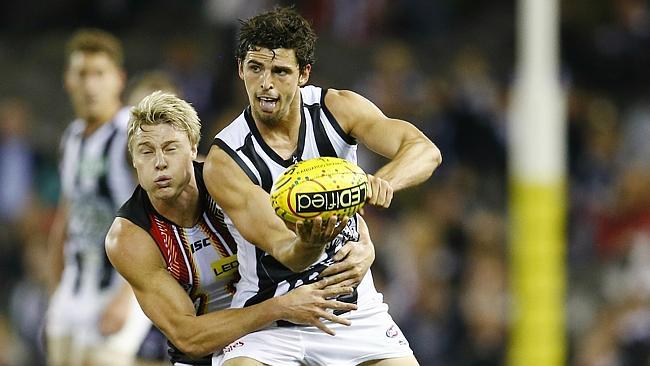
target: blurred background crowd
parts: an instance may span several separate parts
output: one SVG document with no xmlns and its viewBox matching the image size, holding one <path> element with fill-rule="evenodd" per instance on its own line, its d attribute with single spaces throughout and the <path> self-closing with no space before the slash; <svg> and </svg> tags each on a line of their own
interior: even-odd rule
<svg viewBox="0 0 650 366">
<path fill-rule="evenodd" d="M 239 20 L 278 4 L 292 4 L 314 24 L 319 38 L 311 83 L 325 87 L 355 90 L 376 103 L 387 115 L 414 122 L 440 147 L 445 161 L 425 185 L 398 194 L 390 210 L 365 210 L 378 254 L 373 269 L 376 282 L 422 365 L 502 365 L 507 351 L 510 306 L 507 229 L 508 222 L 507 119 L 515 61 L 515 1 L 339 0 L 284 1 L 256 0 L 138 0 L 61 0 L 52 2 L 10 1 L 0 3 L 0 365 L 42 365 L 41 328 L 47 301 L 46 239 L 58 197 L 58 140 L 74 114 L 62 86 L 64 42 L 75 28 L 91 26 L 110 30 L 124 42 L 130 86 L 152 75 L 168 77 L 197 109 L 204 125 L 202 150 L 205 154 L 216 132 L 239 113 L 247 103 L 244 89 L 237 77 L 233 48 Z M 650 2 L 643 0 L 561 0 L 561 81 L 567 97 L 568 177 L 566 332 L 569 365 L 647 365 L 650 361 L 650 66 Z M 362 151 L 359 164 L 370 173 L 382 163 L 375 155 Z"/>
</svg>

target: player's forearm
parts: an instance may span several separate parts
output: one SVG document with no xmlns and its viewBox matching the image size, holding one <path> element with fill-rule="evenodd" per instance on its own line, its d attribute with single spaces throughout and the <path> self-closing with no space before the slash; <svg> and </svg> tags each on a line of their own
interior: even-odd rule
<svg viewBox="0 0 650 366">
<path fill-rule="evenodd" d="M 432 142 L 425 138 L 419 138 L 405 143 L 391 161 L 377 171 L 374 175 L 387 181 L 391 184 L 392 189 L 396 191 L 410 187 L 421 183 L 430 177 L 435 169 L 441 164 L 442 160 L 441 152 Z"/>
<path fill-rule="evenodd" d="M 66 225 L 67 227 L 66 212 L 60 208 L 56 215 L 48 237 L 48 267 L 49 271 L 48 282 L 48 291 L 51 295 L 55 290 L 59 283 L 64 266 L 64 257 L 63 248 L 66 237 Z"/>
<path fill-rule="evenodd" d="M 305 270 L 318 260 L 324 251 L 326 243 L 319 245 L 312 245 L 302 242 L 299 238 L 295 238 L 290 245 L 284 245 L 282 249 L 278 253 L 278 257 L 275 258 L 292 271 L 297 273 Z"/>
<path fill-rule="evenodd" d="M 242 309 L 226 309 L 194 317 L 183 323 L 182 327 L 178 327 L 169 334 L 165 333 L 170 337 L 170 341 L 184 353 L 195 358 L 202 357 L 218 351 L 245 335 L 269 325 L 273 322 L 284 318 L 287 315 L 282 313 L 282 307 L 278 306 L 278 298 L 274 298 Z"/>
<path fill-rule="evenodd" d="M 245 226 L 246 234 L 242 233 L 247 240 L 250 237 L 252 243 L 264 250 L 271 255 L 278 261 L 293 272 L 302 272 L 316 261 L 324 250 L 326 243 L 322 243 L 318 245 L 303 242 L 298 235 L 287 227 L 285 223 L 278 217 L 275 214 L 269 205 L 262 207 L 256 205 L 250 207 L 250 215 L 255 215 L 252 221 L 256 223 L 253 227 Z"/>
<path fill-rule="evenodd" d="M 298 273 L 304 271 L 318 259 L 323 252 L 326 244 L 316 245 L 305 243 L 294 233 L 289 230 L 272 230 L 269 228 L 265 237 L 266 241 L 262 247 L 280 263 L 292 271 Z"/>
</svg>

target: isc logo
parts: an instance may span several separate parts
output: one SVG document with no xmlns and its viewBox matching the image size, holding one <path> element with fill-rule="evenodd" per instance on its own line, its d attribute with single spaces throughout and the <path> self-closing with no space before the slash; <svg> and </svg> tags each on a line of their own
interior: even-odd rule
<svg viewBox="0 0 650 366">
<path fill-rule="evenodd" d="M 330 211 L 343 209 L 361 204 L 366 200 L 366 183 L 361 184 L 350 188 L 332 191 L 320 192 L 300 193 L 296 194 L 296 212 L 301 213 Z"/>
</svg>

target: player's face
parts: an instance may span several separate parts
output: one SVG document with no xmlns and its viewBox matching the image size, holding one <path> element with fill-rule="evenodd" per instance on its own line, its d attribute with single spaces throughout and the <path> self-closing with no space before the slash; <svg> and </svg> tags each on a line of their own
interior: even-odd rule
<svg viewBox="0 0 650 366">
<path fill-rule="evenodd" d="M 300 87 L 307 82 L 310 70 L 310 64 L 303 73 L 300 72 L 294 49 L 273 49 L 261 48 L 259 50 L 249 51 L 239 65 L 239 74 L 244 82 L 248 96 L 254 120 L 267 124 L 272 125 L 294 121 L 300 121 L 300 114 L 299 110 L 300 102 Z"/>
<path fill-rule="evenodd" d="M 71 98 L 76 114 L 90 122 L 102 122 L 111 118 L 116 109 L 120 106 L 120 97 L 125 81 L 125 75 L 107 54 L 103 52 L 93 52 L 93 53 L 77 51 L 71 54 L 65 76 L 65 86 Z"/>
<path fill-rule="evenodd" d="M 172 200 L 180 195 L 187 186 L 191 179 L 193 170 L 192 160 L 196 158 L 197 146 L 192 146 L 186 133 L 178 130 L 170 124 L 165 123 L 152 126 L 144 126 L 135 134 L 133 142 L 133 164 L 137 172 L 139 183 L 153 199 L 166 200 Z"/>
</svg>

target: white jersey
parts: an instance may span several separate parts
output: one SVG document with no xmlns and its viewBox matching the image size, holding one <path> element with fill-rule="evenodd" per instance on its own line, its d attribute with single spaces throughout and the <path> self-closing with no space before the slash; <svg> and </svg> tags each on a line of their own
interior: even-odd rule
<svg viewBox="0 0 650 366">
<path fill-rule="evenodd" d="M 315 157 L 326 156 L 343 158 L 356 163 L 357 144 L 353 137 L 345 133 L 326 106 L 324 101 L 327 90 L 312 86 L 301 87 L 302 111 L 297 149 L 289 159 L 283 159 L 266 144 L 255 124 L 249 107 L 229 125 L 216 135 L 214 143 L 232 157 L 253 182 L 270 192 L 274 179 L 293 163 Z M 333 255 L 348 241 L 358 241 L 357 218 L 351 218 L 346 229 L 327 247 L 325 252 L 313 266 L 301 273 L 294 273 L 265 252 L 245 240 L 240 236 L 234 236 L 238 243 L 238 259 L 241 278 L 233 302 L 233 307 L 243 307 L 258 303 L 272 297 L 281 295 L 298 286 L 316 281 L 320 272 L 333 263 Z M 363 303 L 381 301 L 381 295 L 376 291 L 369 271 L 355 293 L 342 301 L 356 302 L 362 309 Z M 232 222 L 226 215 L 226 222 L 230 227 L 230 232 L 237 232 Z"/>
<path fill-rule="evenodd" d="M 64 247 L 66 267 L 75 267 L 74 291 L 78 293 L 80 286 L 100 291 L 112 287 L 116 280 L 115 272 L 106 256 L 104 248 L 104 239 L 118 209 L 130 196 L 137 184 L 127 157 L 127 126 L 130 112 L 124 107 L 108 122 L 89 135 L 85 137 L 86 123 L 83 119 L 74 120 L 66 130 L 61 141 L 62 159 L 60 165 L 60 172 L 63 197 L 69 204 L 67 235 L 67 240 Z"/>
</svg>

